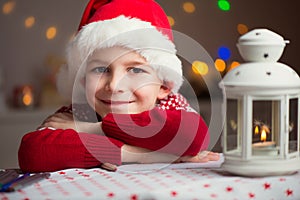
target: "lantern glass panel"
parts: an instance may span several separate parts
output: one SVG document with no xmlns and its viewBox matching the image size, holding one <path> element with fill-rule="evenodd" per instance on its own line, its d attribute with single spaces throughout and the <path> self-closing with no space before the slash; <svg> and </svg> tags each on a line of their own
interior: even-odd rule
<svg viewBox="0 0 300 200">
<path fill-rule="evenodd" d="M 294 98 L 296 99 L 290 99 L 289 102 L 289 139 L 289 153 L 296 152 L 298 148 L 298 111 L 298 98 Z"/>
<path fill-rule="evenodd" d="M 253 103 L 253 115 L 252 138 L 253 152 L 252 150 L 253 155 L 268 156 L 272 155 L 275 156 L 280 154 L 278 146 L 279 145 L 280 137 L 280 100 L 254 100 Z"/>
<path fill-rule="evenodd" d="M 227 153 L 229 151 L 237 152 L 234 150 L 237 150 L 240 145 L 238 134 L 239 127 L 238 116 L 238 100 L 234 99 L 227 99 L 227 110 L 229 111 L 231 111 L 226 113 L 227 122 L 226 127 L 226 149 Z"/>
</svg>

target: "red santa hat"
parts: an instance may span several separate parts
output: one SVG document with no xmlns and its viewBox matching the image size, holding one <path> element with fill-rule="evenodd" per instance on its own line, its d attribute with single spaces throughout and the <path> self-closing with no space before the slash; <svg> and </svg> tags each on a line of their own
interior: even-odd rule
<svg viewBox="0 0 300 200">
<path fill-rule="evenodd" d="M 174 93 L 177 93 L 182 83 L 182 64 L 176 54 L 176 49 L 174 44 L 172 31 L 166 15 L 162 8 L 153 0 L 90 0 L 84 12 L 76 35 L 72 41 L 68 44 L 67 53 L 67 65 L 61 68 L 57 78 L 57 86 L 60 93 L 67 96 L 72 97 L 72 93 L 75 80 L 79 73 L 81 68 L 85 66 L 88 56 L 97 49 L 115 46 L 120 46 L 129 48 L 141 54 L 156 71 L 160 79 L 166 83 Z"/>
</svg>

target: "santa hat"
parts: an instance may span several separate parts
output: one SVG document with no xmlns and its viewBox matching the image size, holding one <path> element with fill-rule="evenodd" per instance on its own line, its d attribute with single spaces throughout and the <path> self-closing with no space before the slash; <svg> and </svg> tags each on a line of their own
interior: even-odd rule
<svg viewBox="0 0 300 200">
<path fill-rule="evenodd" d="M 173 40 L 172 32 L 166 15 L 162 8 L 153 0 L 90 0 L 84 12 L 76 35 L 72 41 L 68 44 L 67 51 L 67 64 L 61 68 L 57 78 L 57 85 L 59 92 L 65 96 L 72 97 L 74 83 L 77 78 L 84 74 L 80 69 L 86 65 L 86 61 L 89 55 L 97 49 L 115 46 L 120 46 L 129 48 L 141 54 L 156 71 L 160 79 L 165 82 L 172 92 L 177 93 L 182 83 L 182 63 L 176 55 L 176 49 Z M 75 86 L 74 91 L 78 92 L 80 86 Z"/>
</svg>

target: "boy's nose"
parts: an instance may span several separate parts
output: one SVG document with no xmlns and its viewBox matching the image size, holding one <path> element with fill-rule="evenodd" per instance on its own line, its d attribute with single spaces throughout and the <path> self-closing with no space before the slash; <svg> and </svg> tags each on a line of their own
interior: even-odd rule
<svg viewBox="0 0 300 200">
<path fill-rule="evenodd" d="M 125 90 L 126 85 L 127 85 L 125 80 L 123 79 L 126 79 L 123 75 L 115 73 L 116 74 L 112 74 L 108 80 L 107 79 L 106 88 L 107 90 L 113 93 L 122 92 Z"/>
</svg>

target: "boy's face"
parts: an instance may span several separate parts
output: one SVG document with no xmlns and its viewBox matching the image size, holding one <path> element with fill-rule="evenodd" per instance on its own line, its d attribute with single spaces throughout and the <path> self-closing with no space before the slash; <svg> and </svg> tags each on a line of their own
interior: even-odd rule
<svg viewBox="0 0 300 200">
<path fill-rule="evenodd" d="M 113 48 L 108 48 L 96 50 L 87 60 L 86 76 L 84 81 L 86 90 L 86 95 L 88 102 L 96 111 L 102 117 L 109 113 L 128 114 L 133 114 L 140 113 L 147 110 L 153 109 L 157 100 L 162 99 L 170 93 L 170 89 L 164 86 L 162 82 L 158 77 L 155 71 L 141 55 L 134 51 L 129 51 L 128 49 L 120 47 L 111 47 Z"/>
</svg>

